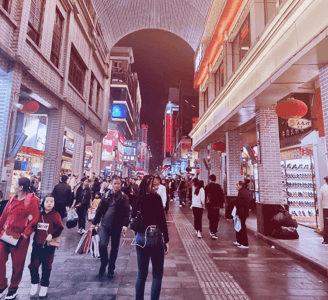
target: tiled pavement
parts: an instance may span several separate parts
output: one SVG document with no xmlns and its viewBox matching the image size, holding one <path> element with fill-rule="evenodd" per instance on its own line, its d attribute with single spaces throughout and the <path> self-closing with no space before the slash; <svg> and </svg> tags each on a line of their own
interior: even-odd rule
<svg viewBox="0 0 328 300">
<path fill-rule="evenodd" d="M 235 234 L 231 224 L 222 218 L 219 224 L 219 240 L 211 240 L 208 231 L 208 223 L 206 210 L 203 217 L 203 239 L 197 239 L 193 229 L 193 219 L 192 212 L 188 207 L 178 208 L 176 203 L 171 203 L 171 212 L 168 217 L 168 222 L 170 238 L 170 252 L 166 257 L 161 299 L 170 300 L 189 300 L 230 299 L 279 300 L 319 300 L 328 299 L 328 279 L 324 277 L 253 236 L 249 234 L 250 249 L 238 249 L 232 243 Z M 136 254 L 133 246 L 131 246 L 132 236 L 131 230 L 125 239 L 121 240 L 122 244 L 120 249 L 115 276 L 111 281 L 106 276 L 99 279 L 97 275 L 100 262 L 89 255 L 77 255 L 73 253 L 79 239 L 76 229 L 64 229 L 61 247 L 57 250 L 51 277 L 51 282 L 47 299 L 92 300 L 108 299 L 127 300 L 134 299 L 134 284 L 137 273 Z M 29 262 L 29 252 L 17 300 L 38 298 L 29 296 L 30 278 L 27 266 Z M 151 271 L 148 276 L 145 299 L 150 299 Z M 12 272 L 8 267 L 8 275 Z"/>
</svg>

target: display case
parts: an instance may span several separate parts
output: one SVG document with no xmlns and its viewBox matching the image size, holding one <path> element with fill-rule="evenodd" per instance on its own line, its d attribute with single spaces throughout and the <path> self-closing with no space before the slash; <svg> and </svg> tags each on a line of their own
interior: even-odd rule
<svg viewBox="0 0 328 300">
<path fill-rule="evenodd" d="M 312 152 L 312 147 L 300 147 L 292 149 L 282 152 L 281 168 L 284 198 L 289 206 L 289 211 L 299 223 L 313 227 L 316 227 L 317 199 L 315 173 Z"/>
</svg>

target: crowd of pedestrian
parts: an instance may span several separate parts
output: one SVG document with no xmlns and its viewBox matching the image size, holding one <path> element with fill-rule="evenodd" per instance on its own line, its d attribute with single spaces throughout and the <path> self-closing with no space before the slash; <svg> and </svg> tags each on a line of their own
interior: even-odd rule
<svg viewBox="0 0 328 300">
<path fill-rule="evenodd" d="M 121 235 L 125 236 L 131 222 L 139 225 L 133 227 L 135 237 L 132 244 L 136 247 L 138 271 L 135 287 L 136 299 L 144 299 L 144 292 L 148 271 L 149 261 L 152 262 L 153 281 L 151 289 L 151 300 L 159 299 L 164 269 L 164 257 L 169 251 L 169 240 L 166 216 L 169 211 L 170 202 L 178 201 L 179 207 L 189 206 L 193 213 L 196 236 L 202 239 L 202 219 L 204 210 L 207 209 L 211 239 L 218 239 L 218 225 L 220 218 L 220 209 L 226 200 L 221 186 L 217 184 L 215 175 L 210 175 L 210 182 L 205 188 L 204 181 L 188 177 L 180 177 L 175 179 L 149 175 L 136 178 L 102 177 L 92 173 L 90 177 L 85 174 L 66 174 L 61 170 L 59 181 L 54 187 L 52 193 L 40 202 L 35 184 L 31 179 L 24 177 L 18 179 L 14 193 L 8 201 L 3 199 L 3 194 L 0 190 L 0 297 L 8 290 L 5 299 L 15 299 L 21 279 L 31 235 L 34 233 L 31 258 L 29 265 L 31 280 L 31 288 L 30 293 L 33 297 L 39 292 L 39 298 L 47 295 L 53 261 L 55 256 L 55 251 L 60 242 L 60 236 L 64 228 L 65 218 L 70 210 L 75 210 L 78 216 L 78 233 L 82 235 L 90 231 L 99 233 L 99 247 L 100 261 L 99 276 L 103 276 L 107 272 L 107 277 L 112 278 L 115 274 L 115 266 L 120 244 Z M 234 203 L 241 222 L 241 230 L 236 233 L 236 240 L 234 244 L 241 248 L 248 248 L 246 221 L 248 214 L 248 204 L 250 196 L 242 181 L 236 184 L 238 196 Z M 9 289 L 7 285 L 6 270 L 6 263 L 10 253 L 13 269 Z M 43 267 L 40 281 L 39 266 Z M 86 222 L 87 219 L 93 223 L 89 227 Z M 110 241 L 111 247 L 109 255 L 107 250 Z M 90 219 L 89 215 L 90 211 L 94 213 Z"/>
</svg>

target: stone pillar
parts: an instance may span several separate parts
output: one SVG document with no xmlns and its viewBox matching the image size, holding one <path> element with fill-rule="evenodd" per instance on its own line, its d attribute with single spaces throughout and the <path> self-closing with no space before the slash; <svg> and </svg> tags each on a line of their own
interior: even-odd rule
<svg viewBox="0 0 328 300">
<path fill-rule="evenodd" d="M 97 174 L 95 175 L 100 175 L 101 160 L 102 150 L 102 143 L 96 142 L 94 142 L 93 145 L 93 151 L 92 168 L 92 172 L 94 172 Z"/>
<path fill-rule="evenodd" d="M 80 178 L 82 178 L 83 174 L 84 155 L 85 149 L 85 140 L 84 136 L 74 133 L 74 147 L 73 156 L 72 173 L 76 174 L 76 173 L 80 175 L 79 179 Z"/>
<path fill-rule="evenodd" d="M 239 193 L 236 189 L 236 183 L 240 180 L 242 180 L 242 175 L 240 175 L 241 165 L 241 160 L 240 137 L 240 133 L 236 131 L 226 131 L 226 143 L 227 165 L 227 196 L 235 196 Z"/>
<path fill-rule="evenodd" d="M 265 25 L 265 10 L 266 12 L 264 5 L 265 5 L 264 0 L 251 0 L 250 3 L 250 20 L 251 36 L 251 45 L 255 39 L 256 40 L 262 31 Z"/>
<path fill-rule="evenodd" d="M 200 169 L 199 180 L 203 180 L 205 185 L 206 183 L 207 185 L 208 170 L 207 170 L 204 162 L 204 158 L 207 162 L 208 151 L 207 148 L 203 148 L 205 149 L 201 149 L 199 153 L 200 167 Z"/>
<path fill-rule="evenodd" d="M 199 90 L 199 118 L 203 115 L 205 111 L 205 107 L 204 103 L 205 99 L 204 93 Z"/>
<path fill-rule="evenodd" d="M 56 109 L 50 110 L 49 117 L 49 122 L 46 139 L 43 168 L 41 182 L 41 196 L 45 196 L 51 193 L 54 187 L 59 181 L 59 174 L 61 166 L 62 154 L 62 150 L 64 130 L 64 121 L 66 114 L 66 109 L 64 105 L 61 105 L 60 109 Z"/>
<path fill-rule="evenodd" d="M 283 202 L 281 167 L 280 146 L 279 136 L 278 117 L 275 112 L 274 106 L 266 109 L 262 109 L 256 112 L 256 122 L 259 151 L 259 161 L 258 166 L 259 176 L 259 180 L 260 202 L 264 204 L 282 204 Z"/>
<path fill-rule="evenodd" d="M 210 174 L 214 174 L 215 175 L 217 179 L 217 183 L 220 183 L 221 181 L 222 168 L 221 161 L 221 152 L 220 154 L 216 151 L 212 149 L 210 151 L 210 157 L 211 169 Z"/>
<path fill-rule="evenodd" d="M 326 65 L 319 70 L 319 77 L 321 96 L 323 114 L 324 128 L 325 135 L 326 149 L 328 149 L 328 65 Z"/>
<path fill-rule="evenodd" d="M 215 80 L 215 74 L 213 73 L 209 73 L 209 77 L 208 82 L 209 80 L 208 87 L 208 106 L 213 102 L 216 97 L 216 93 Z"/>
</svg>

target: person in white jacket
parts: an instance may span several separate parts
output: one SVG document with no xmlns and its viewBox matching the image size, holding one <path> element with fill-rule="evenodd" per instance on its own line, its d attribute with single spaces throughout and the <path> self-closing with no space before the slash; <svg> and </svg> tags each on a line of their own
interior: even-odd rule
<svg viewBox="0 0 328 300">
<path fill-rule="evenodd" d="M 200 181 L 196 178 L 193 179 L 192 194 L 192 204 L 190 208 L 193 210 L 194 220 L 194 227 L 198 238 L 202 238 L 201 231 L 202 233 L 202 220 L 203 212 L 205 205 L 205 196 L 204 181 Z"/>
<path fill-rule="evenodd" d="M 166 206 L 167 196 L 166 191 L 166 187 L 164 185 L 160 184 L 157 192 L 161 197 L 163 205 L 164 210 Z"/>
<path fill-rule="evenodd" d="M 328 228 L 324 228 L 324 218 L 328 218 L 328 176 L 327 176 L 323 179 L 327 182 L 320 188 L 318 203 L 319 203 L 319 223 L 320 229 L 324 231 L 323 234 L 324 239 L 322 243 L 323 244 L 328 244 Z"/>
</svg>

